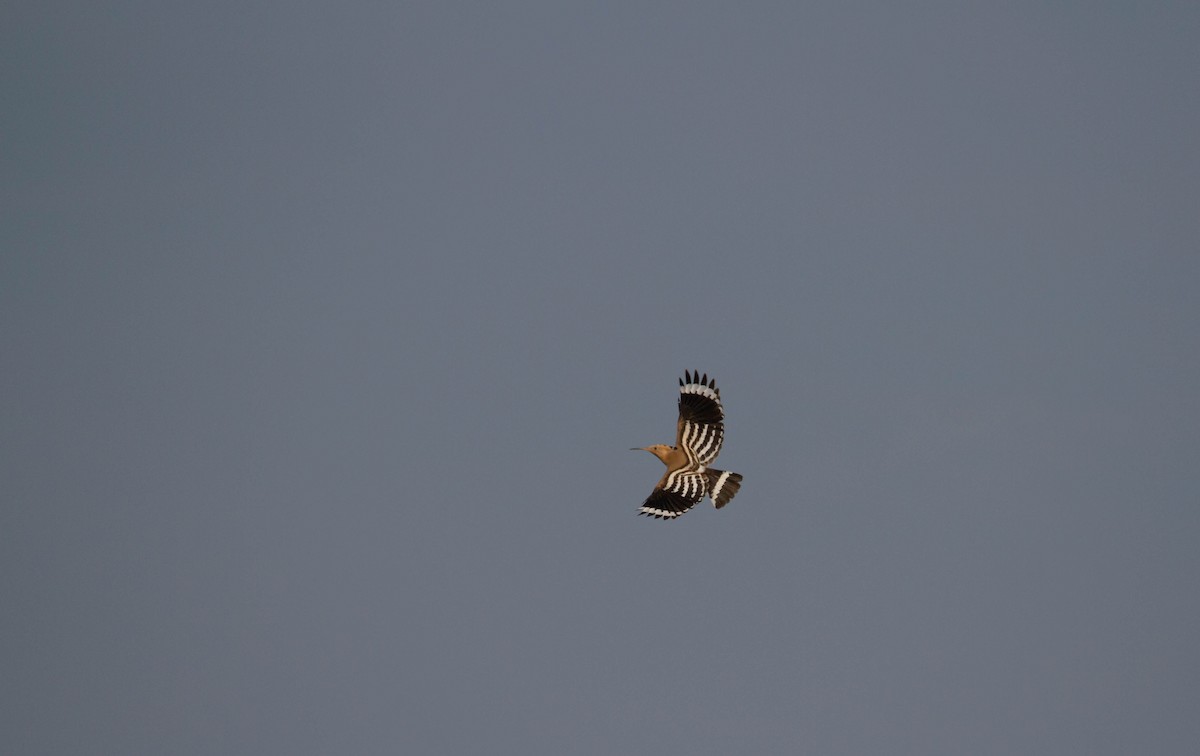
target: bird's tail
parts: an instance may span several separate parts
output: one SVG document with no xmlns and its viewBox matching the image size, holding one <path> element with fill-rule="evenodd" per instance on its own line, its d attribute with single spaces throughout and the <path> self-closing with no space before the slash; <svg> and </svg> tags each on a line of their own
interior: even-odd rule
<svg viewBox="0 0 1200 756">
<path fill-rule="evenodd" d="M 743 476 L 737 473 L 708 468 L 704 473 L 706 478 L 708 493 L 716 508 L 720 509 L 732 499 L 739 490 Z"/>
</svg>

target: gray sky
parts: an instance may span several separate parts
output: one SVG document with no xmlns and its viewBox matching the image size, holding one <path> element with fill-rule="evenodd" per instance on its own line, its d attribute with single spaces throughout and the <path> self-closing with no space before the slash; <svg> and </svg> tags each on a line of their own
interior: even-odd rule
<svg viewBox="0 0 1200 756">
<path fill-rule="evenodd" d="M 1200 737 L 1200 96 L 1200 7 L 1193 3 L 457 3 L 19 3 L 2 11 L 0 421 L 0 752 L 16 754 L 562 753 L 567 754 L 1192 754 Z M 667 523 L 634 516 L 662 467 L 628 447 L 673 441 L 677 377 L 692 367 L 716 376 L 729 414 L 721 466 L 746 475 L 736 501 Z"/>
</svg>

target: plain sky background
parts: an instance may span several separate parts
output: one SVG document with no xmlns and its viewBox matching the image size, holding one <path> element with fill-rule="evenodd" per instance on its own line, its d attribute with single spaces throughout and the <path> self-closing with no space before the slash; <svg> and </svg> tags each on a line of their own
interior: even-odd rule
<svg viewBox="0 0 1200 756">
<path fill-rule="evenodd" d="M 1190 2 L 891 3 L 12 2 L 1 12 L 0 267 L 0 752 L 7 754 L 996 754 L 1196 754 L 1200 723 L 1200 5 Z M 686 368 L 716 377 L 729 415 L 721 466 L 746 475 L 741 494 L 719 513 L 706 503 L 674 523 L 635 517 L 662 465 L 628 447 L 673 441 L 677 380 Z"/>
</svg>

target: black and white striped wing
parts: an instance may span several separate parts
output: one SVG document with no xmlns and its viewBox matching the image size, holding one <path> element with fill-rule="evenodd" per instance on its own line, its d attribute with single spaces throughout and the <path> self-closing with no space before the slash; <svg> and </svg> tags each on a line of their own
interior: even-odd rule
<svg viewBox="0 0 1200 756">
<path fill-rule="evenodd" d="M 705 373 L 702 377 L 685 370 L 685 378 L 680 380 L 679 414 L 676 446 L 684 452 L 692 465 L 709 465 L 718 457 L 723 440 L 723 411 L 718 390 L 715 385 L 715 379 L 710 380 Z"/>
<path fill-rule="evenodd" d="M 667 474 L 639 509 L 639 513 L 658 518 L 673 519 L 692 509 L 707 494 L 707 481 L 704 474 L 696 472 L 687 472 L 682 470 Z"/>
</svg>

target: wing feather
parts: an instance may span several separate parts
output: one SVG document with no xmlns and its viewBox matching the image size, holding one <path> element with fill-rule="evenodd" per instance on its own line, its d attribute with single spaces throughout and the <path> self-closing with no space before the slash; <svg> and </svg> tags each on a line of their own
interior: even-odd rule
<svg viewBox="0 0 1200 756">
<path fill-rule="evenodd" d="M 715 385 L 715 379 L 709 379 L 705 373 L 702 377 L 685 370 L 685 378 L 680 380 L 679 417 L 677 424 L 676 448 L 683 450 L 692 466 L 709 465 L 718 457 L 723 441 L 723 408 L 721 404 L 719 391 Z"/>
<path fill-rule="evenodd" d="M 672 519 L 690 510 L 707 495 L 708 483 L 705 475 L 699 472 L 682 469 L 667 474 L 641 506 L 639 513 L 658 518 Z"/>
</svg>

